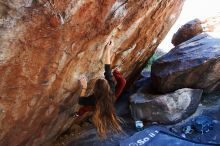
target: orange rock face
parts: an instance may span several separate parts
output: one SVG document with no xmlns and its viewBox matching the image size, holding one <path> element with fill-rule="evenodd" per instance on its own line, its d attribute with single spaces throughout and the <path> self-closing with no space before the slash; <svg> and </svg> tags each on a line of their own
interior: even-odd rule
<svg viewBox="0 0 220 146">
<path fill-rule="evenodd" d="M 77 101 L 80 90 L 78 79 L 81 74 L 85 74 L 89 80 L 89 88 L 91 89 L 95 79 L 103 75 L 103 63 L 101 59 L 106 42 L 111 39 L 114 43 L 116 47 L 112 51 L 112 66 L 120 69 L 125 77 L 129 80 L 133 78 L 137 72 L 141 70 L 148 59 L 154 52 L 156 48 L 177 18 L 182 6 L 183 0 L 120 0 L 34 0 L 21 0 L 7 1 L 0 2 L 0 145 L 4 146 L 25 145 L 43 145 L 54 138 L 70 126 L 73 120 L 72 114 L 76 109 Z"/>
</svg>

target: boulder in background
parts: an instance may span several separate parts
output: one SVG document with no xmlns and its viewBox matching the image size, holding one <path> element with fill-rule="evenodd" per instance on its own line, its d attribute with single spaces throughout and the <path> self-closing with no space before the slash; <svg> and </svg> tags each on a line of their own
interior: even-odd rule
<svg viewBox="0 0 220 146">
<path fill-rule="evenodd" d="M 174 46 L 176 46 L 186 41 L 203 32 L 202 23 L 199 19 L 195 19 L 187 23 L 182 26 L 178 30 L 173 36 L 171 41 Z"/>
<path fill-rule="evenodd" d="M 164 94 L 146 93 L 148 92 L 143 93 L 139 93 L 133 94 L 130 98 L 131 106 L 131 110 L 133 118 L 147 121 L 156 122 L 164 124 L 169 124 L 178 122 L 188 117 L 195 112 L 200 102 L 200 101 L 202 94 L 202 90 L 198 89 L 194 89 L 184 88 L 171 93 Z"/>
<path fill-rule="evenodd" d="M 177 90 L 177 89 L 186 88 L 203 89 L 205 93 L 215 92 L 220 90 L 220 38 L 216 37 L 216 33 L 203 33 L 181 44 L 174 48 L 169 52 L 154 62 L 152 66 L 151 78 L 154 88 L 159 92 L 165 93 Z"/>
</svg>

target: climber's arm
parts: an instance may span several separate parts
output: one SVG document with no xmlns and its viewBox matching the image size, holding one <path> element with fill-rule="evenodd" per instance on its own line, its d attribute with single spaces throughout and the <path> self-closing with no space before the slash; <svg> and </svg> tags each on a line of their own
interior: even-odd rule
<svg viewBox="0 0 220 146">
<path fill-rule="evenodd" d="M 113 43 L 111 41 L 106 45 L 105 50 L 105 54 L 106 52 L 104 60 L 105 66 L 104 65 L 105 73 L 104 71 L 105 78 L 108 82 L 110 87 L 111 88 L 113 93 L 115 93 L 115 84 L 112 77 L 111 68 L 110 66 L 111 62 L 111 54 L 110 52 L 113 47 Z"/>
<path fill-rule="evenodd" d="M 93 96 L 92 94 L 91 96 L 85 97 L 86 96 L 81 96 L 79 99 L 78 103 L 81 105 L 91 106 L 95 106 L 96 102 L 96 100 Z"/>
<path fill-rule="evenodd" d="M 82 89 L 80 94 L 81 98 L 82 96 L 86 96 L 87 82 L 86 77 L 85 76 L 81 76 L 80 78 L 80 82 Z"/>
<path fill-rule="evenodd" d="M 110 52 L 113 47 L 113 43 L 111 41 L 109 42 L 108 43 L 105 47 L 105 51 L 106 55 L 104 59 L 105 62 L 103 63 L 108 64 L 110 65 L 111 63 L 111 53 Z"/>
<path fill-rule="evenodd" d="M 87 82 L 87 80 L 85 76 L 81 76 L 80 78 L 80 82 L 82 90 L 81 89 L 80 97 L 78 103 L 81 105 L 90 105 L 94 106 L 96 101 L 95 102 L 95 98 L 92 98 L 92 95 L 87 97 L 86 96 Z"/>
</svg>

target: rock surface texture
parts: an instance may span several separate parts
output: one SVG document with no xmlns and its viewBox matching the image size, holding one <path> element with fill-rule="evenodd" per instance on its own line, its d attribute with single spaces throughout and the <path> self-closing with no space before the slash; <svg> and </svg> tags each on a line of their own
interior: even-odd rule
<svg viewBox="0 0 220 146">
<path fill-rule="evenodd" d="M 178 89 L 185 88 L 190 88 L 203 89 L 205 93 L 208 93 L 220 90 L 220 41 L 219 36 L 214 33 L 202 33 L 191 39 L 181 44 L 174 48 L 168 53 L 157 60 L 152 66 L 152 71 L 151 75 L 153 86 L 160 92 L 166 93 L 167 92 L 174 91 Z"/>
<path fill-rule="evenodd" d="M 177 32 L 173 35 L 172 40 L 173 41 L 171 41 L 174 46 L 176 46 L 186 41 L 203 32 L 202 23 L 199 19 L 194 19 L 196 20 L 193 20 L 180 27 Z"/>
<path fill-rule="evenodd" d="M 200 102 L 200 101 L 202 94 L 202 90 L 198 89 L 194 89 L 184 88 L 171 93 L 163 94 L 141 93 L 137 93 L 131 96 L 130 100 L 131 104 L 133 117 L 139 119 L 144 120 L 161 123 L 166 124 L 170 124 L 178 122 L 188 117 L 195 112 Z"/>
<path fill-rule="evenodd" d="M 155 49 L 168 31 L 177 18 L 181 9 L 184 0 L 147 0 L 45 0 L 4 0 L 0 2 L 0 145 L 5 146 L 12 146 L 17 145 L 21 146 L 28 145 L 28 146 L 45 145 L 70 126 L 73 120 L 71 114 L 75 111 L 80 89 L 78 79 L 81 74 L 85 74 L 89 80 L 89 88 L 91 89 L 95 79 L 103 75 L 103 63 L 101 59 L 106 42 L 112 40 L 116 46 L 112 52 L 113 67 L 118 66 L 124 75 L 128 80 L 135 76 L 136 72 L 142 69 L 149 57 L 153 54 Z"/>
<path fill-rule="evenodd" d="M 216 15 L 218 16 L 209 17 L 202 21 L 202 20 L 197 19 L 191 20 L 191 21 L 187 23 L 182 26 L 178 30 L 173 36 L 171 41 L 174 46 L 176 46 L 186 41 L 203 32 L 220 32 L 220 16 Z"/>
</svg>

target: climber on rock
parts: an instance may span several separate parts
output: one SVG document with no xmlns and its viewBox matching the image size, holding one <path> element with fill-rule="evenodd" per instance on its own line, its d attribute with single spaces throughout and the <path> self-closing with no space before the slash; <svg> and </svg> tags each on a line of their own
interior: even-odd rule
<svg viewBox="0 0 220 146">
<path fill-rule="evenodd" d="M 113 43 L 109 42 L 105 47 L 105 51 L 103 57 L 105 65 L 104 67 L 105 71 L 104 74 L 105 78 L 101 78 L 97 79 L 93 90 L 93 94 L 85 98 L 87 86 L 87 81 L 85 77 L 81 77 L 80 81 L 82 89 L 79 100 L 79 104 L 84 106 L 79 110 L 78 114 L 79 116 L 80 117 L 92 112 L 93 110 L 92 115 L 93 115 L 92 120 L 97 129 L 98 134 L 101 138 L 105 138 L 107 136 L 108 132 L 114 132 L 118 133 L 122 131 L 121 127 L 119 123 L 120 122 L 116 115 L 114 107 L 114 104 L 122 92 L 125 86 L 126 82 L 126 81 L 118 70 L 116 68 L 113 72 L 113 75 L 117 83 L 115 84 L 112 77 L 111 68 L 110 66 L 111 60 L 110 61 L 111 54 L 110 52 L 113 46 Z"/>
</svg>

